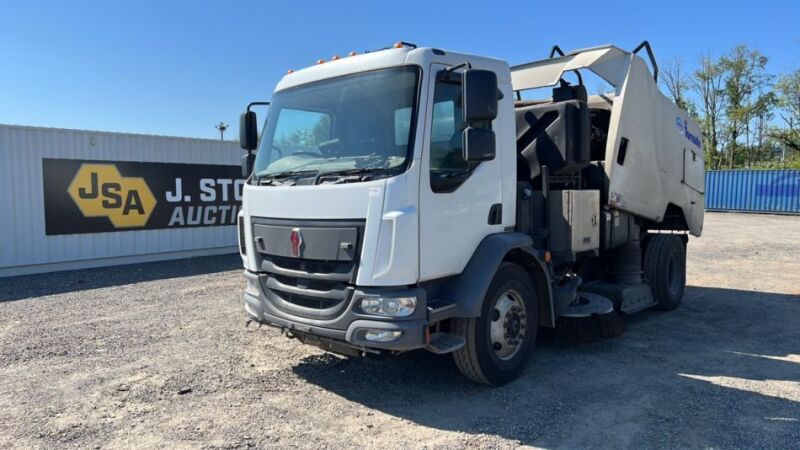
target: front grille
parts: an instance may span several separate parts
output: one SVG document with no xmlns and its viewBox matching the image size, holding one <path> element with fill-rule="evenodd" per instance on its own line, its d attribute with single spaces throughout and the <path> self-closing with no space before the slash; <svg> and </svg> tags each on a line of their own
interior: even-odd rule
<svg viewBox="0 0 800 450">
<path fill-rule="evenodd" d="M 270 260 L 275 267 L 291 271 L 304 272 L 310 274 L 330 275 L 344 273 L 349 273 L 355 264 L 351 261 L 338 262 L 330 261 L 322 261 L 303 259 L 296 259 L 272 256 L 264 258 Z"/>
<path fill-rule="evenodd" d="M 337 282 L 291 277 L 277 275 L 273 275 L 276 280 L 280 283 L 289 286 L 317 291 L 329 291 L 342 285 Z"/>
<path fill-rule="evenodd" d="M 278 309 L 293 316 L 317 319 L 331 318 L 339 315 L 350 301 L 356 279 L 365 221 L 341 220 L 317 220 L 311 221 L 278 219 L 252 218 L 254 239 L 261 239 L 256 244 L 256 257 L 261 273 L 262 285 L 269 301 Z M 284 244 L 289 240 L 288 232 L 295 229 L 307 233 L 306 253 L 297 258 L 292 256 Z M 353 247 L 348 252 L 336 251 L 344 241 Z"/>
<path fill-rule="evenodd" d="M 335 306 L 342 301 L 340 300 L 335 300 L 290 293 L 280 293 L 281 297 L 287 302 L 306 308 L 321 310 Z"/>
<path fill-rule="evenodd" d="M 265 274 L 261 276 L 262 287 L 268 300 L 276 308 L 288 314 L 298 317 L 317 319 L 326 319 L 338 316 L 350 302 L 354 288 L 342 282 L 323 281 L 269 274 Z"/>
</svg>

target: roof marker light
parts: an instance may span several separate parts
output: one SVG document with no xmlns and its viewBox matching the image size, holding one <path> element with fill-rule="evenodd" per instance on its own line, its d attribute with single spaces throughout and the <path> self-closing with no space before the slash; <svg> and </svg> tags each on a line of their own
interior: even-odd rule
<svg viewBox="0 0 800 450">
<path fill-rule="evenodd" d="M 322 59 L 318 59 L 320 60 L 317 60 L 316 64 L 323 64 L 326 62 Z"/>
<path fill-rule="evenodd" d="M 294 72 L 293 69 L 288 69 L 287 72 L 287 74 L 292 74 Z"/>
<path fill-rule="evenodd" d="M 338 55 L 334 55 L 331 59 L 332 61 L 339 60 L 340 58 L 340 56 Z"/>
<path fill-rule="evenodd" d="M 354 51 L 352 51 L 348 53 L 348 56 L 354 56 L 358 55 L 358 52 Z"/>
<path fill-rule="evenodd" d="M 404 46 L 404 44 L 401 40 L 393 45 L 394 48 L 403 48 Z"/>
</svg>

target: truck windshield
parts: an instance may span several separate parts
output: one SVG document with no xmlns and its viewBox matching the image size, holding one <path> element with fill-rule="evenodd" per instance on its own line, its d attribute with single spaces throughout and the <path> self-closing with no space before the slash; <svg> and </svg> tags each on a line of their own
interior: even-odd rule
<svg viewBox="0 0 800 450">
<path fill-rule="evenodd" d="M 256 180 L 290 178 L 298 176 L 313 177 L 320 183 L 325 178 L 335 179 L 345 177 L 352 182 L 395 174 L 403 171 L 412 151 L 420 69 L 415 66 L 404 66 L 349 75 L 307 84 L 276 93 L 273 97 L 268 118 L 257 153 L 255 165 Z"/>
</svg>

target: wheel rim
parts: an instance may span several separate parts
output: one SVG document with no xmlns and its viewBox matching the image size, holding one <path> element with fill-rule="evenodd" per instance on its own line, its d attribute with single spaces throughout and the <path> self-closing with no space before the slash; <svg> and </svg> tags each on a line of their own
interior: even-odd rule
<svg viewBox="0 0 800 450">
<path fill-rule="evenodd" d="M 677 294 L 680 289 L 680 272 L 679 263 L 677 255 L 673 254 L 670 258 L 667 267 L 667 289 L 672 296 L 678 295 Z"/>
<path fill-rule="evenodd" d="M 520 294 L 514 290 L 506 290 L 495 301 L 491 312 L 490 323 L 490 345 L 496 357 L 502 360 L 507 360 L 513 358 L 521 348 L 527 329 L 527 319 L 525 305 Z"/>
</svg>

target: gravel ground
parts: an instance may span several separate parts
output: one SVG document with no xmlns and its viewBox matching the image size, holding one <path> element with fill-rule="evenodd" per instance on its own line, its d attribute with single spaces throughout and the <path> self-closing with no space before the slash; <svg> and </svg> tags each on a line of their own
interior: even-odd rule
<svg viewBox="0 0 800 450">
<path fill-rule="evenodd" d="M 0 447 L 88 448 L 385 447 L 627 447 L 799 448 L 800 435 L 800 217 L 708 213 L 704 237 L 690 242 L 687 290 L 683 305 L 673 313 L 644 312 L 628 319 L 624 336 L 588 345 L 548 340 L 537 345 L 531 364 L 520 380 L 501 388 L 488 388 L 465 382 L 449 359 L 420 352 L 387 358 L 344 359 L 280 336 L 276 330 L 247 323 L 240 302 L 243 282 L 237 255 L 13 278 L 0 280 L 0 337 Z"/>
</svg>

